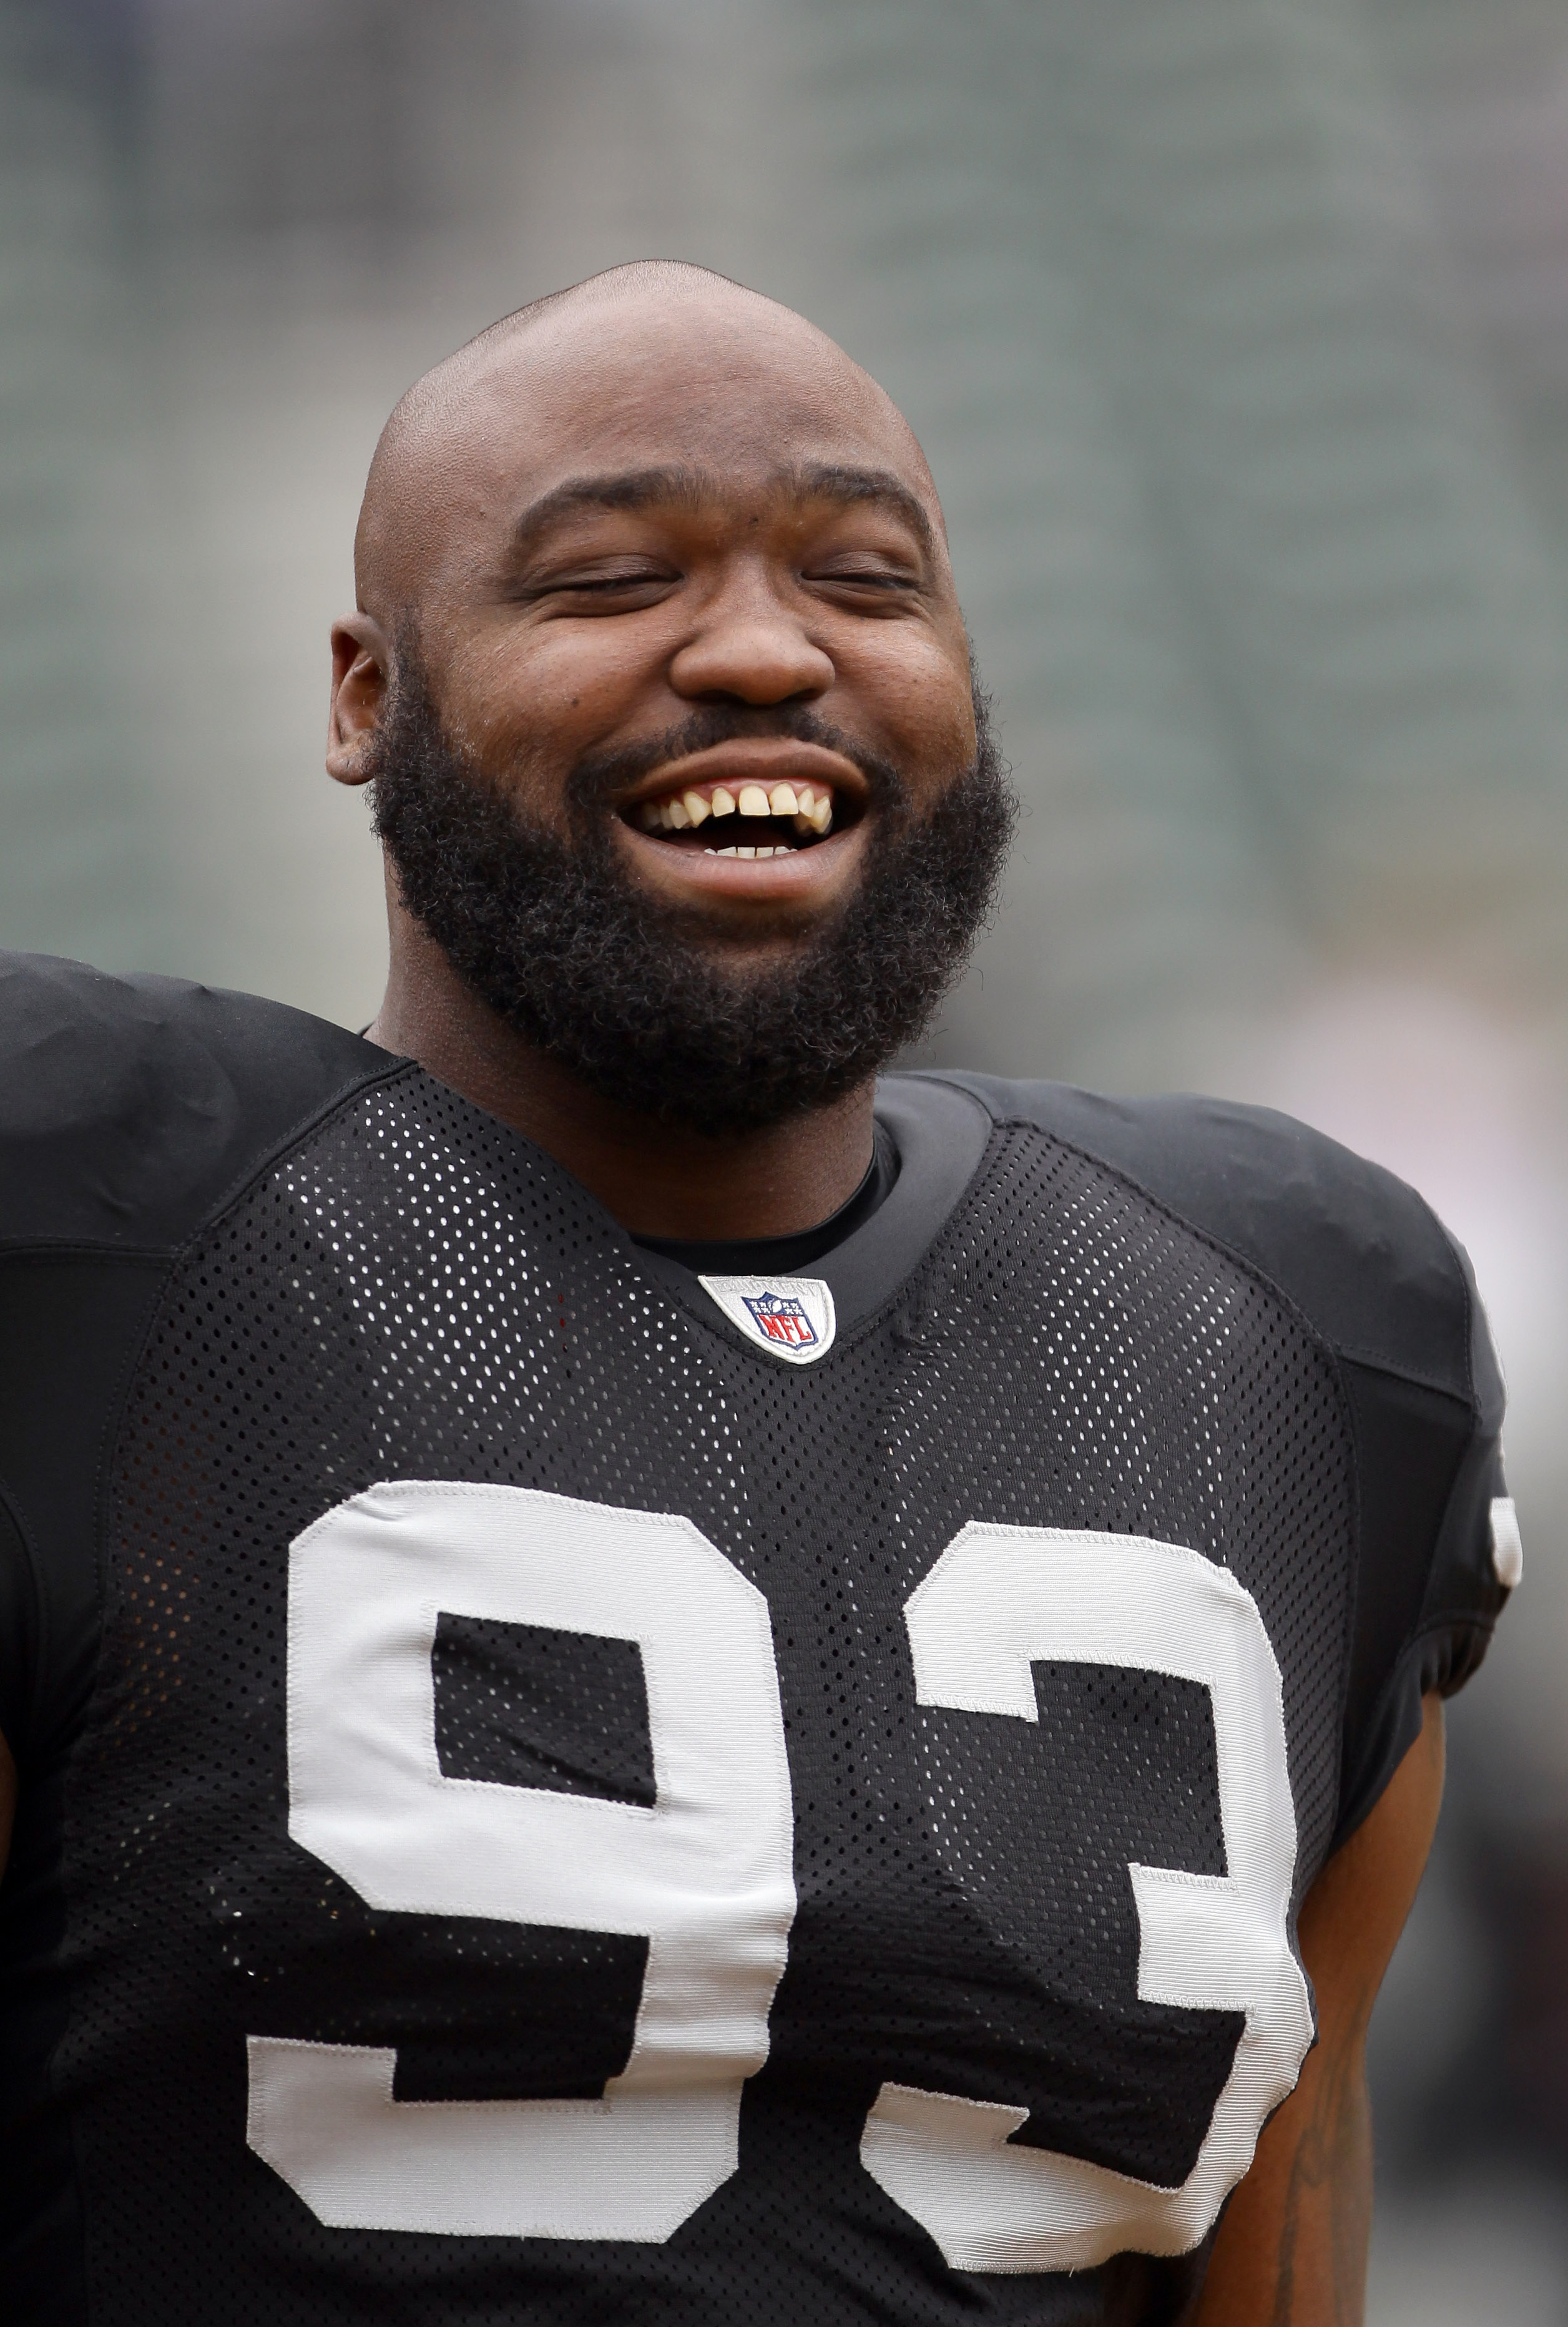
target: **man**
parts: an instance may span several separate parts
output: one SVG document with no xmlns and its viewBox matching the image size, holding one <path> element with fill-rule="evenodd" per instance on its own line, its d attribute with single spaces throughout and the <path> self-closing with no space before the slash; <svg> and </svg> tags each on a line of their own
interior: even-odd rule
<svg viewBox="0 0 1568 2327">
<path fill-rule="evenodd" d="M 496 325 L 409 392 L 377 450 L 358 538 L 358 610 L 334 629 L 330 772 L 372 787 L 388 874 L 392 975 L 369 1041 L 250 998 L 19 958 L 5 970 L 0 1716 L 18 1780 L 5 1904 L 6 2316 L 19 2322 L 1330 2322 L 1358 2317 L 1371 2190 L 1362 2039 L 1438 1813 L 1443 1695 L 1476 1666 L 1518 1560 L 1497 1456 L 1500 1388 L 1461 1257 L 1410 1191 L 1284 1118 L 1192 1100 L 1115 1104 L 1055 1087 L 876 1071 L 925 1022 L 987 911 L 1011 821 L 925 461 L 888 397 L 800 318 L 697 269 L 624 267 Z"/>
</svg>

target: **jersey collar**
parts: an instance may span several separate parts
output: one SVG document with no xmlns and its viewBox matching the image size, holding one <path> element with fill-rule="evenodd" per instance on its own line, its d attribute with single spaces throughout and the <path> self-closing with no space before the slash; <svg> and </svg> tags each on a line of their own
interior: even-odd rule
<svg viewBox="0 0 1568 2327">
<path fill-rule="evenodd" d="M 802 1283 L 826 1291 L 837 1340 L 877 1311 L 913 1272 L 955 1210 L 981 1165 L 993 1127 L 991 1114 L 976 1096 L 935 1073 L 883 1077 L 877 1085 L 874 1113 L 898 1149 L 899 1169 L 895 1185 L 871 1218 L 800 1274 Z M 730 1304 L 705 1289 L 698 1275 L 667 1256 L 630 1244 L 632 1258 L 705 1326 L 774 1361 L 798 1365 L 802 1360 L 774 1350 L 734 1322 Z M 795 1281 L 782 1276 L 761 1289 L 791 1298 Z M 810 1314 L 813 1297 L 797 1294 Z"/>
</svg>

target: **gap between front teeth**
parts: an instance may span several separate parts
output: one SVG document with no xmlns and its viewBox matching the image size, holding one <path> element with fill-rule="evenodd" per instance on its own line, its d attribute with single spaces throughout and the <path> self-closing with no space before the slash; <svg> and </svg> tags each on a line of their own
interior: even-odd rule
<svg viewBox="0 0 1568 2327">
<path fill-rule="evenodd" d="M 736 813 L 751 818 L 790 818 L 798 832 L 825 835 L 834 820 L 832 791 L 807 785 L 774 784 L 770 790 L 754 783 L 739 786 L 738 791 L 719 784 L 706 796 L 694 789 L 665 800 L 644 802 L 639 813 L 639 821 L 646 832 L 697 828 L 711 817 L 719 818 Z M 728 855 L 735 852 L 727 849 L 710 852 Z"/>
</svg>

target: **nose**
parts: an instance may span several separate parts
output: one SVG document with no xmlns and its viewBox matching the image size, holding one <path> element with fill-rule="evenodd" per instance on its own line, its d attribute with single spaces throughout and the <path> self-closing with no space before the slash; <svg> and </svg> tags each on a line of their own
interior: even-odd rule
<svg viewBox="0 0 1568 2327">
<path fill-rule="evenodd" d="M 810 638 L 797 614 L 774 596 L 760 578 L 750 587 L 738 586 L 723 593 L 705 608 L 701 628 L 679 649 L 669 668 L 669 680 L 678 694 L 689 700 L 728 699 L 760 706 L 824 695 L 834 680 L 835 668 L 830 656 Z"/>
</svg>

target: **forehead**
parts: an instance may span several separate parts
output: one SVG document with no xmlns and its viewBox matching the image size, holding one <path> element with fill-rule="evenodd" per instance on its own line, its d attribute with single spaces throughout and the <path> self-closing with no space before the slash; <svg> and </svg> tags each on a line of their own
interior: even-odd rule
<svg viewBox="0 0 1568 2327">
<path fill-rule="evenodd" d="M 912 433 L 884 392 L 828 340 L 796 317 L 760 301 L 711 307 L 695 301 L 652 305 L 625 302 L 552 321 L 547 316 L 481 355 L 462 399 L 447 485 L 486 534 L 513 523 L 520 509 L 575 478 L 664 471 L 699 475 L 713 500 L 754 503 L 829 470 L 874 472 L 899 481 L 939 528 L 940 515 L 929 474 Z"/>
</svg>

